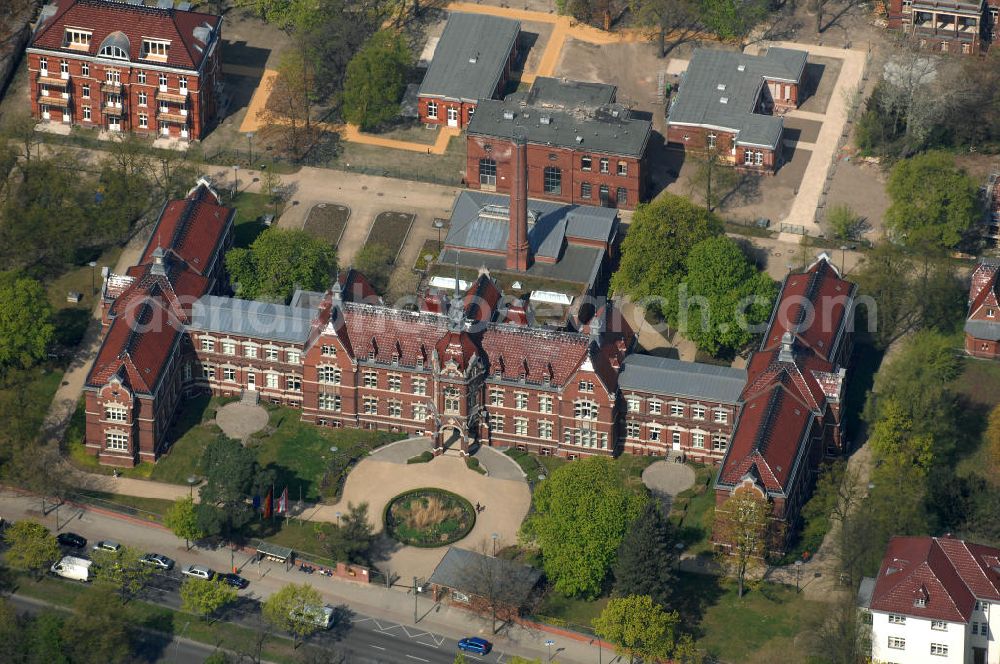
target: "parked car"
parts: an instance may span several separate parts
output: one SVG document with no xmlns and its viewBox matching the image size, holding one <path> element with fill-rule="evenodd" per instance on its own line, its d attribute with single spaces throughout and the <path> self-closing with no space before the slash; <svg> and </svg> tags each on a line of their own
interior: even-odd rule
<svg viewBox="0 0 1000 664">
<path fill-rule="evenodd" d="M 64 578 L 84 582 L 88 582 L 91 577 L 90 569 L 92 561 L 82 558 L 71 556 L 65 556 L 59 561 L 52 565 L 50 569 L 52 573 Z"/>
<path fill-rule="evenodd" d="M 458 648 L 465 652 L 483 655 L 488 654 L 492 648 L 492 644 L 484 639 L 477 637 L 469 637 L 461 639 L 458 643 Z"/>
<path fill-rule="evenodd" d="M 94 544 L 92 548 L 95 551 L 118 552 L 121 548 L 121 544 L 113 540 L 102 540 Z"/>
<path fill-rule="evenodd" d="M 140 558 L 140 562 L 157 568 L 163 570 L 171 570 L 175 565 L 175 561 L 172 559 L 163 555 L 155 553 L 148 553 Z"/>
<path fill-rule="evenodd" d="M 57 535 L 57 543 L 62 546 L 80 549 L 86 547 L 87 543 L 87 539 L 75 533 L 69 532 L 65 532 Z"/>
<path fill-rule="evenodd" d="M 192 564 L 183 568 L 181 572 L 183 575 L 206 580 L 211 580 L 216 574 L 213 570 L 203 565 L 198 565 Z"/>
<path fill-rule="evenodd" d="M 220 574 L 219 577 L 224 583 L 240 590 L 247 588 L 250 585 L 248 580 L 234 573 L 227 573 L 225 574 Z"/>
</svg>

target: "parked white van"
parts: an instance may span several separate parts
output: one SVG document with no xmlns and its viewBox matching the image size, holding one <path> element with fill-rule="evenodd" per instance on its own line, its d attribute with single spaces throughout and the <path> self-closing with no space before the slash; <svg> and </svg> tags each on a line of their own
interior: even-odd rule
<svg viewBox="0 0 1000 664">
<path fill-rule="evenodd" d="M 298 609 L 292 611 L 290 615 L 293 619 L 297 621 L 313 623 L 324 629 L 328 629 L 334 624 L 334 609 L 328 605 L 322 606 L 310 605 L 306 605 Z"/>
<path fill-rule="evenodd" d="M 91 560 L 81 558 L 72 556 L 65 556 L 58 562 L 52 565 L 50 569 L 52 573 L 64 578 L 85 582 L 90 581 L 91 575 L 90 569 L 92 564 Z"/>
</svg>

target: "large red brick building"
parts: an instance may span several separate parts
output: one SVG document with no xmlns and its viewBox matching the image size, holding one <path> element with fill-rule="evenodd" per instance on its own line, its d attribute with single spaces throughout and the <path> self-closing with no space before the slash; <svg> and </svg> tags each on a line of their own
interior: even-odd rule
<svg viewBox="0 0 1000 664">
<path fill-rule="evenodd" d="M 167 7 L 154 7 L 112 0 L 57 0 L 43 10 L 27 51 L 32 115 L 43 121 L 186 140 L 203 138 L 216 112 L 221 81 L 221 16 L 181 9 L 190 3 Z"/>
<path fill-rule="evenodd" d="M 802 88 L 806 81 L 806 52 L 772 47 L 763 55 L 757 56 L 715 49 L 699 49 L 694 52 L 679 88 L 668 109 L 667 140 L 670 145 L 699 154 L 713 153 L 744 170 L 771 173 L 780 167 L 782 153 L 783 121 L 780 115 L 799 106 Z"/>
<path fill-rule="evenodd" d="M 979 54 L 986 51 L 997 36 L 1000 1 L 996 0 L 890 0 L 887 4 L 887 27 L 898 30 L 919 47 L 930 51 L 968 55 Z"/>
<path fill-rule="evenodd" d="M 717 510 L 724 511 L 726 501 L 739 490 L 753 491 L 770 502 L 774 529 L 773 547 L 780 551 L 797 525 L 799 511 L 811 492 L 816 471 L 823 458 L 845 452 L 842 418 L 847 369 L 853 347 L 853 308 L 856 285 L 843 279 L 825 255 L 804 272 L 786 276 L 760 348 L 752 357 L 747 368 L 747 382 L 740 396 L 741 413 L 715 485 Z"/>
<path fill-rule="evenodd" d="M 513 66 L 518 54 L 519 22 L 496 16 L 452 12 L 436 45 L 432 60 L 417 93 L 419 119 L 426 124 L 463 128 L 468 126 L 481 100 L 501 97 L 510 79 Z"/>
<path fill-rule="evenodd" d="M 965 328 L 965 352 L 973 356 L 988 359 L 1000 359 L 1000 259 L 983 259 L 973 271 L 969 296 L 969 308 Z"/>
<path fill-rule="evenodd" d="M 492 192 L 510 193 L 514 184 L 518 143 L 526 144 L 527 196 L 569 204 L 633 209 L 645 194 L 646 153 L 651 132 L 651 121 L 634 117 L 628 108 L 616 102 L 616 86 L 539 77 L 527 94 L 510 95 L 503 100 L 485 99 L 480 102 L 467 130 L 467 162 L 465 183 L 469 188 Z"/>
</svg>

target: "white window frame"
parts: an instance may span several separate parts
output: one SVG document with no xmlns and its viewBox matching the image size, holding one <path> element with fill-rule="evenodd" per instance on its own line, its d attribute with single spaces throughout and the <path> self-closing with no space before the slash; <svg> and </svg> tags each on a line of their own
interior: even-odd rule
<svg viewBox="0 0 1000 664">
<path fill-rule="evenodd" d="M 222 354 L 230 356 L 236 356 L 237 345 L 235 341 L 229 340 L 223 340 L 221 346 L 222 350 Z"/>
<path fill-rule="evenodd" d="M 429 119 L 438 119 L 438 105 L 436 101 L 430 100 L 427 105 L 427 115 Z"/>
<path fill-rule="evenodd" d="M 905 650 L 905 646 L 906 640 L 902 637 L 892 636 L 888 636 L 887 641 L 887 647 L 890 649 Z"/>
<path fill-rule="evenodd" d="M 129 450 L 129 434 L 118 431 L 105 431 L 105 449 L 113 451 L 126 452 Z"/>
<path fill-rule="evenodd" d="M 551 396 L 547 395 L 542 395 L 538 397 L 539 403 L 539 412 L 549 414 L 553 413 L 553 400 Z"/>
<path fill-rule="evenodd" d="M 426 395 L 427 389 L 427 379 L 420 377 L 411 378 L 411 390 L 413 394 L 422 396 Z"/>
<path fill-rule="evenodd" d="M 128 408 L 119 404 L 105 404 L 104 409 L 104 418 L 106 421 L 123 422 L 128 422 Z"/>
<path fill-rule="evenodd" d="M 236 382 L 236 369 L 232 367 L 223 367 L 223 381 L 228 382 Z"/>
</svg>

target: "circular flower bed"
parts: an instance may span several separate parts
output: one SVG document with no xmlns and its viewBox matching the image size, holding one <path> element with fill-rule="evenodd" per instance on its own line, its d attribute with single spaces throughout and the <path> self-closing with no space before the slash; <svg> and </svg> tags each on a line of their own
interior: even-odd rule
<svg viewBox="0 0 1000 664">
<path fill-rule="evenodd" d="M 389 536 L 404 544 L 427 548 L 446 546 L 464 538 L 475 525 L 475 512 L 470 502 L 455 493 L 433 488 L 421 488 L 408 491 L 393 498 L 386 507 L 384 517 L 386 531 Z"/>
</svg>

